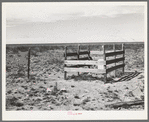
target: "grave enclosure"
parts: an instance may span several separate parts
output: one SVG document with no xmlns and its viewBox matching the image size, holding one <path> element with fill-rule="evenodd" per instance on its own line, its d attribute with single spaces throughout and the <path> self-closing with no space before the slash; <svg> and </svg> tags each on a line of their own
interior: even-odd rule
<svg viewBox="0 0 149 122">
<path fill-rule="evenodd" d="M 64 65 L 64 79 L 67 80 L 67 73 L 70 72 L 78 72 L 78 76 L 79 74 L 79 72 L 90 72 L 98 74 L 103 74 L 104 76 L 104 81 L 106 84 L 107 80 L 107 75 L 108 73 L 116 70 L 117 69 L 122 68 L 122 73 L 124 73 L 124 69 L 125 63 L 124 65 L 125 57 L 125 51 L 124 44 L 121 44 L 121 50 L 116 50 L 115 46 L 117 45 L 113 44 L 113 50 L 110 52 L 106 52 L 105 46 L 107 45 L 102 45 L 102 50 L 104 51 L 91 51 L 88 47 L 88 50 L 86 51 L 81 51 L 80 48 L 82 46 L 78 45 L 78 49 L 77 52 L 67 52 L 67 46 L 65 47 L 65 51 L 64 58 L 65 56 Z M 103 59 L 98 59 L 97 61 L 93 60 L 92 59 L 90 55 L 92 54 L 95 54 L 103 57 L 101 58 Z M 68 57 L 72 57 L 75 56 L 77 57 L 74 59 L 68 59 Z M 109 68 L 107 66 L 110 64 L 114 64 L 115 65 Z M 86 57 L 82 58 L 79 57 L 82 55 L 87 55 Z M 111 56 L 115 57 L 109 60 L 108 61 L 107 57 L 113 57 Z M 116 56 L 118 55 L 122 55 L 122 57 L 118 58 Z M 91 66 L 96 66 L 99 68 L 91 68 Z M 115 64 L 119 62 L 122 62 L 122 64 L 117 64 L 119 65 Z M 117 73 L 114 73 L 114 77 L 116 74 Z M 85 67 L 87 66 L 88 68 Z"/>
</svg>

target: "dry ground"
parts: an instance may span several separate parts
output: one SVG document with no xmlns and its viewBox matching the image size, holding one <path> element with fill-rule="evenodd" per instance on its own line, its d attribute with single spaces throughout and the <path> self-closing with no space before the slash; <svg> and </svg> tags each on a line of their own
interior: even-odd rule
<svg viewBox="0 0 149 122">
<path fill-rule="evenodd" d="M 112 77 L 112 72 L 108 76 L 108 80 L 113 82 L 104 84 L 103 79 L 103 75 L 88 73 L 81 73 L 79 77 L 76 73 L 68 73 L 68 80 L 64 80 L 63 63 L 64 59 L 62 50 L 47 50 L 42 52 L 34 51 L 31 52 L 31 77 L 29 81 L 27 78 L 27 52 L 20 51 L 16 52 L 12 51 L 7 51 L 6 62 L 7 60 L 6 69 L 6 110 L 49 110 L 47 111 L 56 110 L 143 110 L 145 105 L 140 105 L 124 106 L 116 108 L 111 107 L 106 105 L 118 102 L 135 101 L 140 100 L 144 100 L 144 48 L 140 48 L 136 50 L 130 49 L 126 49 L 126 57 L 125 64 L 126 62 L 125 70 L 125 74 L 121 75 L 120 71 L 117 71 L 117 78 Z"/>
</svg>

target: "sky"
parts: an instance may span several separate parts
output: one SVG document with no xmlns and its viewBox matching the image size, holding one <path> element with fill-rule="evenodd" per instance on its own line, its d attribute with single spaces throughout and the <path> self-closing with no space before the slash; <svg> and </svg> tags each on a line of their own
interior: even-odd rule
<svg viewBox="0 0 149 122">
<path fill-rule="evenodd" d="M 89 2 L 91 3 L 86 2 L 82 3 L 80 2 L 54 3 L 56 2 L 50 3 L 5 3 L 4 7 L 6 15 L 6 44 L 21 44 L 44 43 L 63 43 L 98 42 L 115 42 L 119 41 L 123 42 L 127 42 L 144 41 L 145 33 L 144 26 L 145 28 L 145 4 L 123 4 L 117 3 L 111 2 L 113 3 Z"/>
</svg>

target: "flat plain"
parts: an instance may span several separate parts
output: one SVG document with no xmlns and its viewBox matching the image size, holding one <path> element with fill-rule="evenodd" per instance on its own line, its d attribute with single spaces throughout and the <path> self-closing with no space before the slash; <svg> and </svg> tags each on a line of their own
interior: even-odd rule
<svg viewBox="0 0 149 122">
<path fill-rule="evenodd" d="M 30 80 L 27 76 L 28 72 L 28 46 L 8 46 L 7 44 L 6 51 L 6 111 L 28 111 L 32 110 L 43 111 L 58 111 L 62 110 L 83 111 L 90 111 L 109 110 L 107 111 L 116 110 L 144 110 L 144 104 L 139 104 L 123 105 L 115 107 L 111 104 L 130 102 L 131 101 L 144 101 L 144 44 L 125 44 L 125 72 L 123 75 L 120 70 L 122 69 L 116 70 L 116 77 L 113 77 L 113 72 L 108 74 L 108 83 L 104 83 L 103 76 L 102 74 L 88 73 L 80 73 L 80 76 L 76 73 L 68 73 L 68 79 L 64 81 L 64 72 L 63 68 L 64 64 L 64 46 L 60 45 L 60 46 L 31 46 L 30 63 Z M 73 52 L 77 48 L 71 44 L 69 51 Z M 102 50 L 97 46 L 91 46 L 91 50 Z M 97 58 L 95 55 L 91 55 L 92 59 Z M 85 45 L 83 48 L 86 49 Z"/>
</svg>

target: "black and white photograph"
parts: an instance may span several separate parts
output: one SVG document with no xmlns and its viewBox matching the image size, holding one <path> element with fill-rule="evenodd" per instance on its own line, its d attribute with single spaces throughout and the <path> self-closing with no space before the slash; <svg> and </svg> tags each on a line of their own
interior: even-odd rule
<svg viewBox="0 0 149 122">
<path fill-rule="evenodd" d="M 148 107 L 147 102 L 147 32 L 147 2 L 19 2 L 3 2 L 2 5 L 2 60 L 2 97 L 3 119 L 8 120 L 87 120 L 128 119 L 147 119 L 147 111 Z"/>
</svg>

